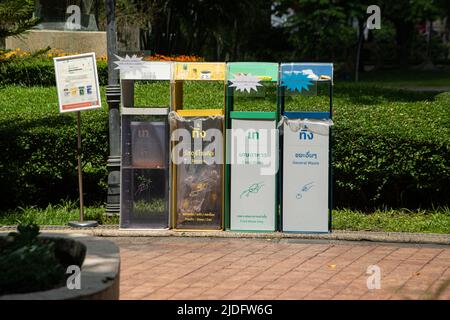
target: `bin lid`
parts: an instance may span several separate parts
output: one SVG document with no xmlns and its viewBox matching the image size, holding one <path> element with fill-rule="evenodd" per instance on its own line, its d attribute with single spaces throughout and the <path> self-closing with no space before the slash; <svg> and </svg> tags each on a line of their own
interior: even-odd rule
<svg viewBox="0 0 450 320">
<path fill-rule="evenodd" d="M 300 90 L 303 84 L 314 82 L 329 81 L 333 82 L 333 63 L 281 63 L 280 66 L 280 77 L 281 85 L 286 87 L 292 91 L 296 90 L 294 89 Z"/>
<path fill-rule="evenodd" d="M 206 62 L 175 62 L 174 65 L 174 80 L 207 80 L 224 81 L 225 77 L 226 63 Z"/>
<path fill-rule="evenodd" d="M 117 65 L 116 69 L 120 70 L 120 80 L 171 80 L 173 62 L 161 61 L 146 61 L 142 60 L 142 57 L 136 57 L 135 55 L 131 57 L 127 56 L 124 58 L 117 56 L 120 60 L 113 62 Z"/>
<path fill-rule="evenodd" d="M 235 119 L 264 120 L 276 120 L 277 118 L 277 113 L 275 112 L 254 111 L 253 111 L 231 111 L 230 113 L 230 117 L 231 119 Z"/>
<path fill-rule="evenodd" d="M 289 119 L 330 119 L 330 112 L 316 112 L 296 111 L 288 111 L 283 113 L 283 115 Z"/>
<path fill-rule="evenodd" d="M 277 82 L 278 78 L 278 63 L 254 62 L 233 62 L 227 64 L 228 71 L 227 74 L 227 80 L 233 80 L 238 78 L 243 75 L 256 77 L 260 81 L 266 81 Z"/>
</svg>

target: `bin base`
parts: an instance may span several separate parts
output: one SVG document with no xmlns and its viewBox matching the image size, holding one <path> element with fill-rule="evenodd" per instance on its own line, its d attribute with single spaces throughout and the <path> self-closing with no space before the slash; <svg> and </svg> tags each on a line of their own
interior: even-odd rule
<svg viewBox="0 0 450 320">
<path fill-rule="evenodd" d="M 91 228 L 99 226 L 97 221 L 69 221 L 68 224 L 70 227 L 77 228 Z"/>
</svg>

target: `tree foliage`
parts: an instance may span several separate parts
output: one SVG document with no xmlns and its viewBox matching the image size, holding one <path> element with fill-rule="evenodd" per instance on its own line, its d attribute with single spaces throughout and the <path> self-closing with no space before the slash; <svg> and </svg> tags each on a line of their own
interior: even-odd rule
<svg viewBox="0 0 450 320">
<path fill-rule="evenodd" d="M 32 27 L 37 24 L 38 20 L 32 17 L 32 13 L 34 9 L 34 0 L 0 0 L 0 40 L 9 36 L 16 36 L 21 34 Z"/>
</svg>

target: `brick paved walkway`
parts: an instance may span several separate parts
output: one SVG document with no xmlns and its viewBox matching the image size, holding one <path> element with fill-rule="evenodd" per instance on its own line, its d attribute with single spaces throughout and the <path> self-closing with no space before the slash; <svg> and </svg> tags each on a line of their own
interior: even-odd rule
<svg viewBox="0 0 450 320">
<path fill-rule="evenodd" d="M 444 281 L 450 278 L 450 246 L 407 245 L 351 242 L 311 242 L 294 240 L 188 238 L 160 237 L 156 238 L 109 238 L 120 246 L 121 254 L 121 274 L 120 299 L 424 299 L 437 290 Z M 368 291 L 366 270 L 369 265 L 378 265 L 381 269 L 381 289 Z M 444 290 L 438 299 L 450 299 L 450 286 Z"/>
</svg>

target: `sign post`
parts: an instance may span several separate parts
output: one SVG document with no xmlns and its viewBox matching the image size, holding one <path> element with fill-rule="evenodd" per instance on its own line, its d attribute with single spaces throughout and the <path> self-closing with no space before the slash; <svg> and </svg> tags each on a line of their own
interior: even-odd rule
<svg viewBox="0 0 450 320">
<path fill-rule="evenodd" d="M 54 58 L 54 63 L 59 106 L 60 113 L 71 112 L 77 112 L 77 149 L 78 171 L 79 196 L 80 206 L 80 217 L 79 221 L 72 221 L 68 224 L 73 227 L 95 227 L 99 224 L 95 221 L 84 221 L 84 212 L 83 191 L 81 149 L 81 111 L 86 110 L 96 109 L 101 107 L 101 102 L 95 55 L 95 53 L 88 53 L 79 55 Z"/>
<path fill-rule="evenodd" d="M 278 143 L 277 121 L 279 113 L 278 106 L 274 104 L 273 111 L 234 111 L 235 96 L 240 95 L 246 99 L 253 94 L 257 96 L 263 92 L 264 84 L 276 86 L 278 81 L 278 63 L 238 62 L 228 64 L 227 112 L 229 135 L 228 151 L 229 159 L 227 166 L 227 228 L 234 231 L 275 231 L 277 227 L 277 214 L 278 210 L 277 199 Z"/>
<path fill-rule="evenodd" d="M 77 149 L 78 171 L 78 176 L 79 190 L 80 212 L 80 222 L 84 224 L 84 210 L 83 191 L 82 167 L 81 158 L 81 152 L 82 154 L 81 145 L 81 112 L 77 110 Z"/>
<path fill-rule="evenodd" d="M 282 232 L 324 233 L 331 231 L 331 212 L 332 208 L 331 193 L 331 137 L 333 65 L 329 63 L 288 63 L 280 65 L 280 80 L 279 97 L 281 108 L 283 135 L 281 146 L 282 170 L 281 196 Z M 327 85 L 329 90 L 329 111 L 319 111 L 299 110 L 304 106 L 296 105 L 297 111 L 285 111 L 285 96 L 292 94 L 300 94 L 309 96 L 317 94 L 317 86 L 322 84 Z M 312 104 L 305 107 L 309 108 Z"/>
</svg>

